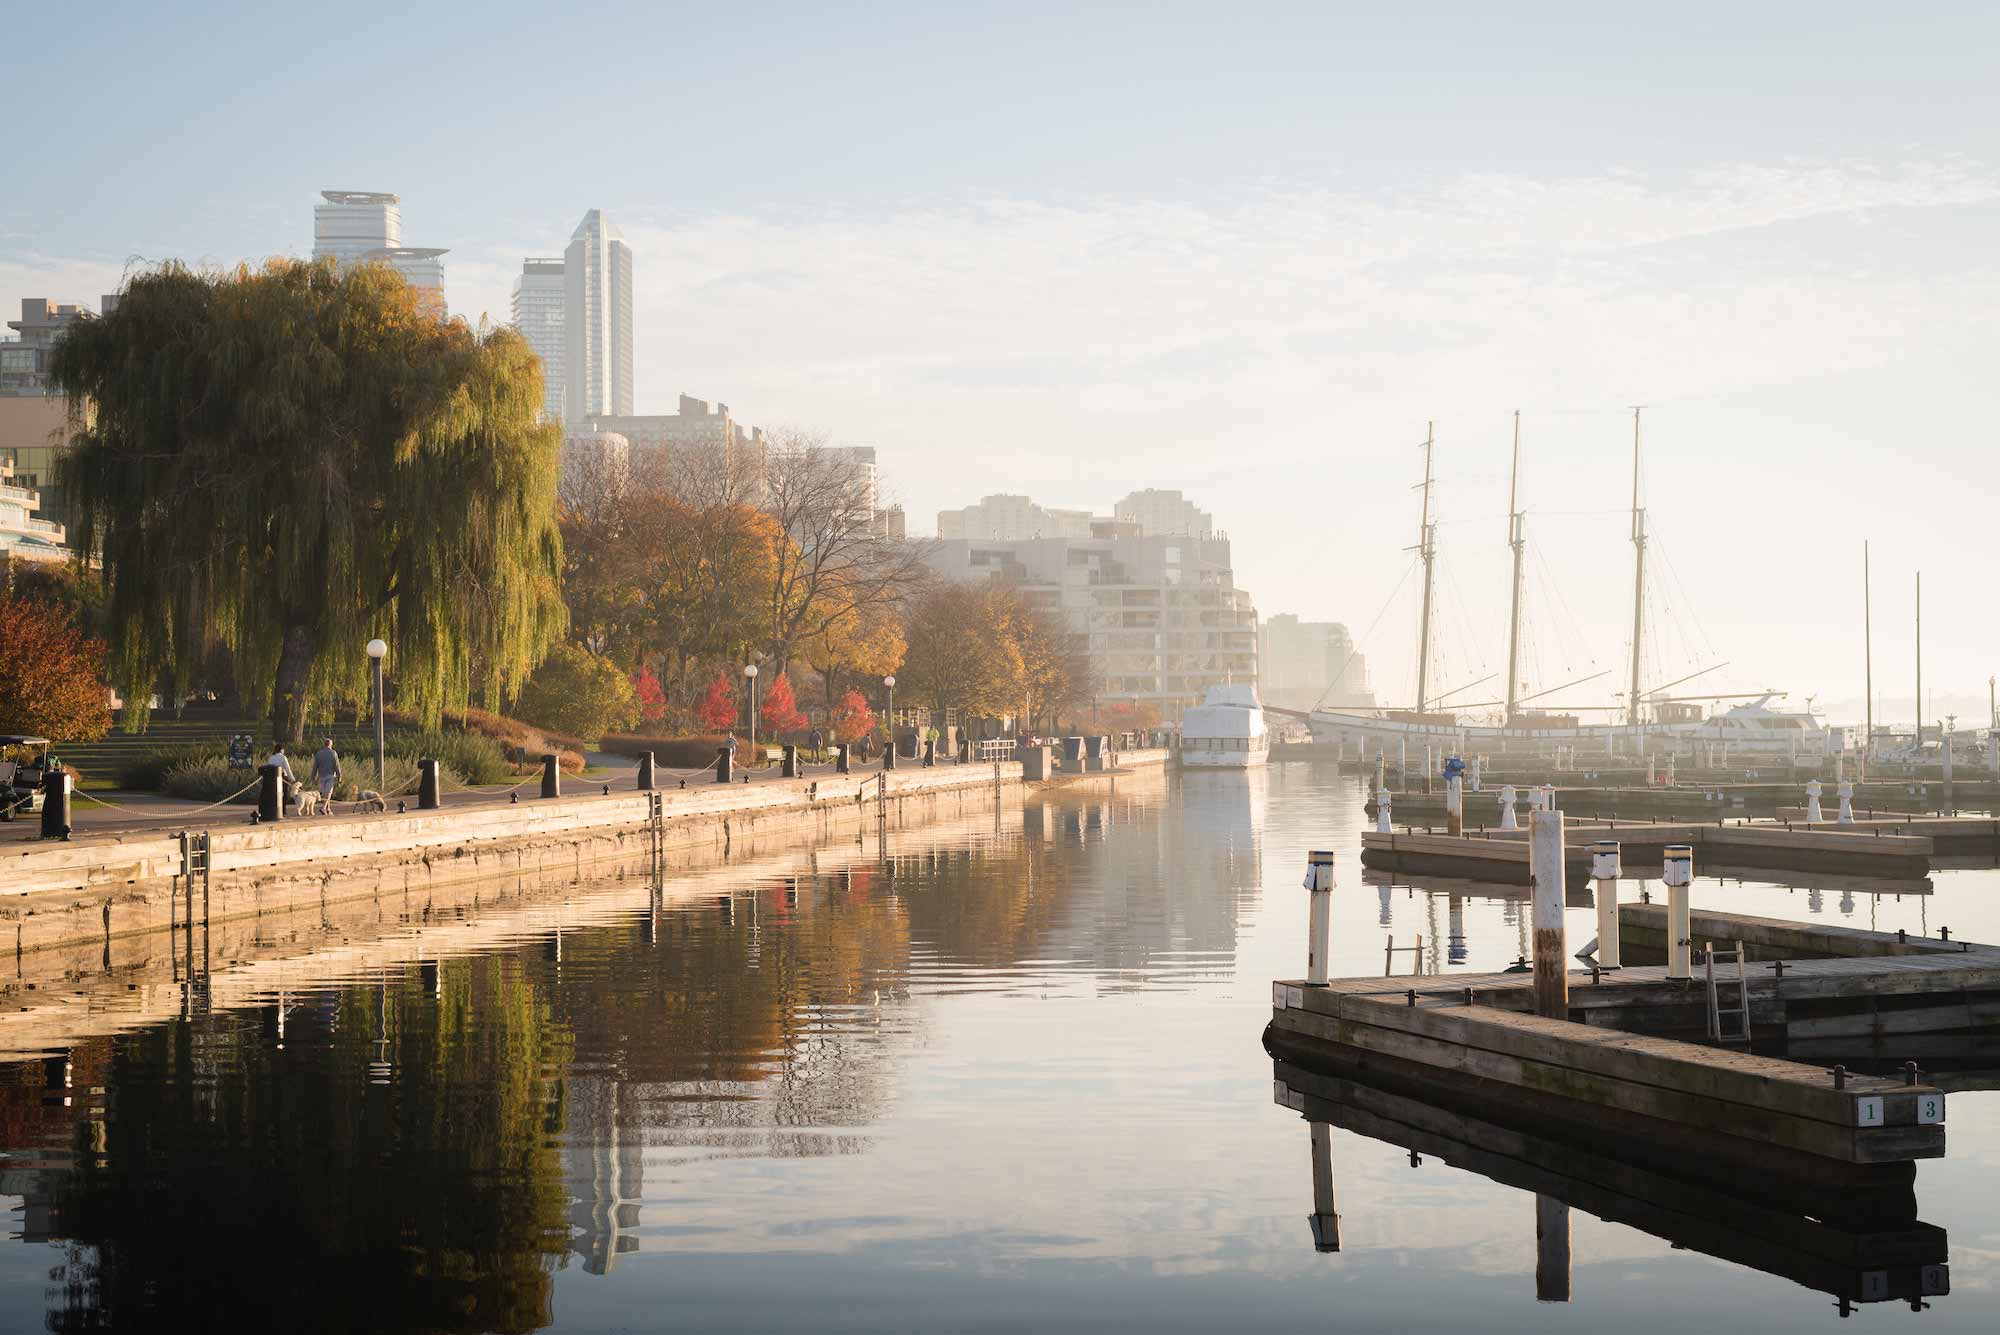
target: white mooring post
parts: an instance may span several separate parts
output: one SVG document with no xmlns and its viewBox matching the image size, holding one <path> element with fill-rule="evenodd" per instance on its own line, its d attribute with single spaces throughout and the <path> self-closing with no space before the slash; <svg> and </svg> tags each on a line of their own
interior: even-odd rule
<svg viewBox="0 0 2000 1335">
<path fill-rule="evenodd" d="M 1500 816 L 1498 829 L 1506 830 L 1519 829 L 1516 813 L 1517 791 L 1512 784 L 1502 786 L 1500 797 Z"/>
<path fill-rule="evenodd" d="M 1335 1209 L 1329 1123 L 1313 1122 L 1310 1127 L 1314 1209 L 1310 1222 L 1316 1252 L 1332 1253 L 1340 1251 L 1339 1216 Z"/>
<path fill-rule="evenodd" d="M 1482 769 L 1482 758 L 1476 754 L 1470 761 L 1470 790 L 1476 793 L 1482 791 L 1481 777 Z"/>
<path fill-rule="evenodd" d="M 1398 774 L 1399 786 L 1408 791 L 1407 773 L 1408 763 L 1408 743 L 1407 738 L 1399 738 L 1399 761 Z"/>
<path fill-rule="evenodd" d="M 1374 788 L 1379 791 L 1386 787 L 1386 756 L 1378 747 L 1377 760 L 1375 772 Z"/>
<path fill-rule="evenodd" d="M 1385 785 L 1376 791 L 1376 832 L 1384 834 L 1392 833 L 1392 793 Z"/>
<path fill-rule="evenodd" d="M 1432 746 L 1427 744 L 1425 748 L 1424 765 L 1424 787 L 1423 791 L 1427 794 L 1432 791 L 1432 776 L 1436 765 Z"/>
<path fill-rule="evenodd" d="M 1664 849 L 1663 878 L 1669 892 L 1668 933 L 1668 979 L 1687 980 L 1691 978 L 1692 945 L 1690 893 L 1694 849 L 1689 845 L 1669 845 Z"/>
<path fill-rule="evenodd" d="M 1464 830 L 1463 797 L 1462 776 L 1458 774 L 1447 776 L 1445 796 L 1448 834 L 1462 837 Z"/>
<path fill-rule="evenodd" d="M 1598 932 L 1597 960 L 1603 969 L 1621 968 L 1620 939 L 1617 881 L 1621 874 L 1621 846 L 1617 840 L 1598 840 L 1591 843 L 1590 848 Z"/>
<path fill-rule="evenodd" d="M 1309 948 L 1307 985 L 1322 986 L 1327 984 L 1331 893 L 1334 882 L 1333 852 L 1329 850 L 1309 851 L 1304 887 L 1309 891 Z"/>
<path fill-rule="evenodd" d="M 1823 813 L 1821 805 L 1821 797 L 1823 790 L 1822 782 L 1816 778 L 1809 781 L 1805 786 L 1807 798 L 1806 819 L 1810 824 L 1823 821 Z"/>
<path fill-rule="evenodd" d="M 1842 781 L 1838 786 L 1839 806 L 1837 820 L 1840 825 L 1853 825 L 1855 822 L 1852 804 L 1854 785 L 1851 781 Z"/>
<path fill-rule="evenodd" d="M 1670 752 L 1668 756 L 1665 782 L 1667 787 L 1673 787 L 1676 783 L 1676 771 L 1677 749 Z"/>
<path fill-rule="evenodd" d="M 1568 1014 L 1564 917 L 1564 820 L 1562 812 L 1540 809 L 1530 816 L 1530 855 L 1533 884 L 1533 972 L 1536 1013 L 1547 1018 L 1566 1019 Z"/>
</svg>

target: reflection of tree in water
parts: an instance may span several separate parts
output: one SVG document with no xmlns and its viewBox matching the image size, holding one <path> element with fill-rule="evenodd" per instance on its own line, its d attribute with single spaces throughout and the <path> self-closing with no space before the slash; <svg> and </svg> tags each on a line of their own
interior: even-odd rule
<svg viewBox="0 0 2000 1335">
<path fill-rule="evenodd" d="M 51 1293 L 51 1329 L 158 1328 L 177 1316 L 228 1314 L 232 1323 L 284 1330 L 529 1331 L 550 1321 L 551 1270 L 565 1249 L 565 1191 L 551 1139 L 564 1118 L 558 1073 L 570 1046 L 515 957 L 454 960 L 416 976 L 316 993 L 286 1016 L 284 1047 L 277 1045 L 276 1008 L 173 1024 L 119 1039 L 106 1073 L 101 1151 L 92 1152 L 93 1123 L 79 1119 L 72 1164 L 48 1178 L 68 1247 Z"/>
<path fill-rule="evenodd" d="M 1056 959 L 1104 973 L 1138 975 L 1150 985 L 1173 973 L 1182 977 L 1229 969 L 1239 921 L 1260 892 L 1261 775 L 1217 776 L 1235 784 L 1183 795 L 1178 809 L 1163 817 L 1160 790 L 1053 798 L 1028 804 L 1022 812 L 1022 839 L 899 855 L 897 885 L 906 895 L 918 948 L 949 964 L 993 965 Z"/>
</svg>

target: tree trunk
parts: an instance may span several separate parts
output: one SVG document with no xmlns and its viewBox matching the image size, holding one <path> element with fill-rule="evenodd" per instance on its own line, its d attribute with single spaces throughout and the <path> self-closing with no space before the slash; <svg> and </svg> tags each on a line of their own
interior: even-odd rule
<svg viewBox="0 0 2000 1335">
<path fill-rule="evenodd" d="M 304 744 L 309 702 L 307 692 L 315 646 L 310 628 L 295 625 L 287 628 L 276 672 L 272 722 L 276 737 L 294 747 Z"/>
</svg>

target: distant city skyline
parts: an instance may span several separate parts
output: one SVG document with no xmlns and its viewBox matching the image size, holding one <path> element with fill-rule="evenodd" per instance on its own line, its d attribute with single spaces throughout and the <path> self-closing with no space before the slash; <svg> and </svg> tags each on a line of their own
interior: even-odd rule
<svg viewBox="0 0 2000 1335">
<path fill-rule="evenodd" d="M 1874 540 L 1875 683 L 1891 720 L 1912 712 L 1911 573 L 1925 570 L 1925 682 L 1942 712 L 1981 713 L 2000 651 L 1980 516 L 1994 511 L 1990 334 L 2000 288 L 2000 88 L 1985 69 L 2000 10 L 1947 4 L 1914 12 L 1782 4 L 1619 13 L 1448 5 L 1418 17 L 1339 6 L 1265 6 L 1225 24 L 1201 6 L 1160 5 L 1135 52 L 1128 17 L 1054 8 L 953 12 L 706 14 L 693 28 L 710 49 L 756 52 L 758 96 L 743 96 L 738 62 L 693 63 L 649 79 L 648 54 L 687 45 L 687 15 L 622 10 L 593 16 L 619 97 L 583 81 L 548 81 L 529 102 L 447 98 L 381 62 L 366 23 L 321 32 L 303 66 L 258 9 L 221 7 L 197 38 L 166 13 L 132 9 L 109 45 L 48 8 L 10 17 L 9 31 L 44 69 L 91 69 L 93 96 L 64 104 L 64 134 L 23 137 L 0 208 L 0 297 L 90 301 L 136 261 L 225 264 L 308 250 L 305 204 L 331 183 L 399 190 L 411 238 L 449 245 L 451 309 L 504 322 L 523 257 L 549 255 L 589 206 L 614 219 L 633 251 L 634 414 L 670 412 L 682 391 L 728 400 L 756 422 L 818 428 L 878 446 L 912 516 L 1004 493 L 1067 509 L 1139 484 L 1196 494 L 1234 539 L 1235 578 L 1267 609 L 1350 626 L 1382 699 L 1408 698 L 1416 643 L 1407 585 L 1416 443 L 1439 423 L 1443 690 L 1499 670 L 1505 643 L 1508 430 L 1522 409 L 1534 681 L 1621 674 L 1630 624 L 1629 405 L 1649 406 L 1647 485 L 1660 587 L 1658 681 L 1723 662 L 1702 684 L 1720 692 L 1776 686 L 1858 720 L 1862 682 L 1860 539 Z M 444 5 L 396 20 L 447 77 L 472 76 L 544 39 L 539 15 Z M 1543 703 L 1604 703 L 1594 682 Z M 556 186 L 527 165 L 561 162 Z"/>
<path fill-rule="evenodd" d="M 584 216 L 572 234 L 563 262 L 564 297 L 562 314 L 565 342 L 563 372 L 565 420 L 575 422 L 602 415 L 626 416 L 634 413 L 633 256 L 619 229 L 606 220 L 602 211 L 593 207 Z"/>
</svg>

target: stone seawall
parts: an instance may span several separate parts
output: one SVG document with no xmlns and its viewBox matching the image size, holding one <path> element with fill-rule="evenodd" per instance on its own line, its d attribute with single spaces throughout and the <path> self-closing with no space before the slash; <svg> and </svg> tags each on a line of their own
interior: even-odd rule
<svg viewBox="0 0 2000 1335">
<path fill-rule="evenodd" d="M 284 915 L 361 901 L 427 904 L 436 890 L 473 881 L 575 879 L 608 863 L 650 867 L 655 839 L 651 795 L 627 790 L 613 794 L 470 804 L 407 814 L 299 820 L 252 826 L 238 820 L 209 826 L 212 867 L 205 894 L 197 878 L 190 903 L 175 890 L 184 865 L 180 832 L 138 831 L 11 848 L 0 859 L 0 932 L 12 925 L 16 955 L 49 949 L 96 958 L 120 938 L 165 931 L 190 913 L 214 929 L 219 923 Z M 817 844 L 873 826 L 892 830 L 1020 803 L 1024 789 L 1017 765 L 967 765 L 660 791 L 659 844 L 670 868 Z M 1161 764 L 1165 752 L 1139 752 L 1120 757 L 1126 767 Z"/>
</svg>

